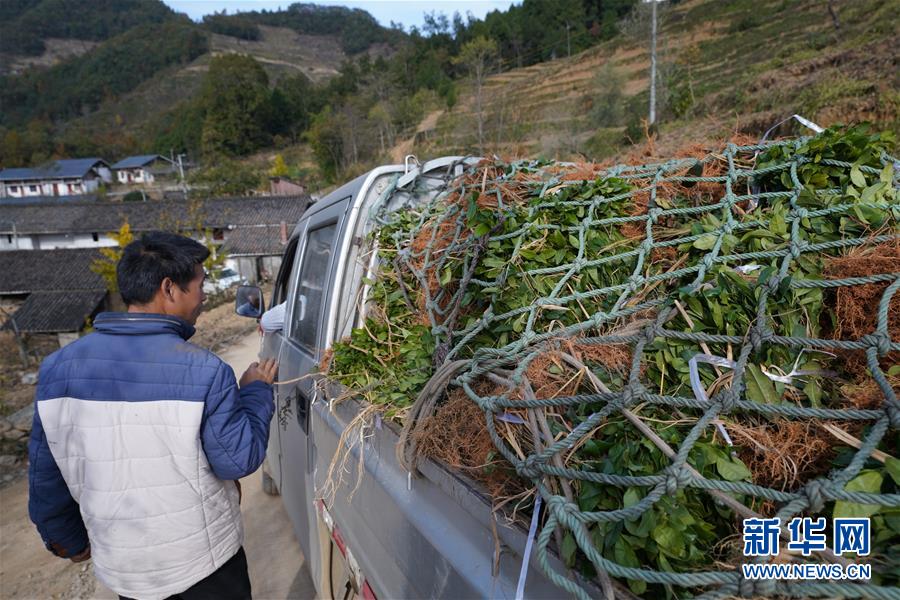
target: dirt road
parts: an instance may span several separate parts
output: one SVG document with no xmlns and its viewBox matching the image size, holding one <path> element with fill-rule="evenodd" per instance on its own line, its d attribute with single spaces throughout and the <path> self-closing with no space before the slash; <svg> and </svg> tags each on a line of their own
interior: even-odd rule
<svg viewBox="0 0 900 600">
<path fill-rule="evenodd" d="M 27 513 L 28 479 L 23 477 L 0 488 L 0 598 L 44 599 L 55 598 L 91 598 L 99 600 L 117 599 L 116 595 L 95 581 L 90 563 L 75 564 L 55 557 L 46 551 Z M 257 600 L 312 599 L 315 594 L 312 581 L 280 498 L 267 496 L 261 490 L 260 475 L 258 471 L 242 481 L 242 509 L 245 531 L 245 544 L 254 596 Z M 255 333 L 236 341 L 232 348 L 220 353 L 221 357 L 233 367 L 238 377 L 256 357 L 259 339 Z"/>
</svg>

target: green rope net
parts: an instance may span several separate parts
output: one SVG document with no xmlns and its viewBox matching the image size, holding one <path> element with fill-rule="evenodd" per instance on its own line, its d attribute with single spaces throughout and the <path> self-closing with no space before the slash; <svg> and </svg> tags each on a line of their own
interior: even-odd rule
<svg viewBox="0 0 900 600">
<path fill-rule="evenodd" d="M 900 598 L 900 473 L 897 460 L 900 403 L 897 396 L 898 317 L 890 302 L 900 286 L 900 270 L 833 271 L 843 258 L 878 266 L 882 257 L 898 257 L 900 195 L 889 135 L 832 129 L 815 137 L 753 145 L 728 144 L 720 151 L 645 165 L 601 168 L 534 161 L 486 161 L 470 166 L 423 205 L 395 206 L 396 188 L 388 189 L 376 211 L 379 270 L 372 278 L 366 325 L 335 346 L 329 374 L 405 421 L 399 456 L 412 470 L 422 447 L 416 428 L 434 415 L 450 390 L 463 394 L 482 411 L 497 455 L 545 504 L 536 545 L 538 562 L 555 585 L 580 598 L 590 597 L 589 578 L 607 594 L 682 597 L 762 596 Z M 741 520 L 762 515 L 787 522 L 796 516 L 869 516 L 873 526 L 873 582 L 747 580 L 736 564 L 767 559 L 741 558 Z M 824 459 L 804 466 L 778 448 L 778 433 L 799 425 L 825 436 Z M 765 478 L 771 462 L 752 463 L 775 457 L 794 467 L 794 478 Z M 792 560 L 848 564 L 828 550 Z M 847 383 L 870 392 L 868 403 L 847 401 Z M 554 569 L 548 557 L 553 546 L 570 570 Z M 850 434 L 851 444 L 822 433 L 824 427 Z M 847 311 L 863 289 L 875 300 Z"/>
</svg>

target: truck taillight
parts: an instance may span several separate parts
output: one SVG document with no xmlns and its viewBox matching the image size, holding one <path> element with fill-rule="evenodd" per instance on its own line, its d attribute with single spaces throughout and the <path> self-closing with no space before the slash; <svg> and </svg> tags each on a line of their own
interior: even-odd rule
<svg viewBox="0 0 900 600">
<path fill-rule="evenodd" d="M 340 530 L 327 509 L 323 500 L 319 499 L 314 504 L 323 522 L 326 526 L 330 534 L 333 541 L 346 561 L 357 587 L 361 596 L 365 600 L 378 600 L 371 587 L 365 579 L 360 571 L 357 561 L 348 547 L 344 538 Z"/>
<path fill-rule="evenodd" d="M 367 581 L 364 581 L 361 595 L 364 600 L 378 600 L 371 588 Z"/>
</svg>

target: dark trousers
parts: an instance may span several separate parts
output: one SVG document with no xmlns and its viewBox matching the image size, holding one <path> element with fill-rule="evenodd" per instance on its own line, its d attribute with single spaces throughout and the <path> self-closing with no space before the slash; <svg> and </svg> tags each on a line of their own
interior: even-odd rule
<svg viewBox="0 0 900 600">
<path fill-rule="evenodd" d="M 245 552 L 242 547 L 234 556 L 217 570 L 181 593 L 171 596 L 166 600 L 251 600 L 251 587 L 248 570 L 248 565 Z M 119 595 L 120 600 L 132 600 L 130 599 Z"/>
</svg>

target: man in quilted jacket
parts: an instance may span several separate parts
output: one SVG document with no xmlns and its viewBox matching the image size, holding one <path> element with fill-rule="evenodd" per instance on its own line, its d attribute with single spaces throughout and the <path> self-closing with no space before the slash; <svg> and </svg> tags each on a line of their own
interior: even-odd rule
<svg viewBox="0 0 900 600">
<path fill-rule="evenodd" d="M 205 298 L 202 287 L 207 249 L 189 238 L 155 231 L 128 245 L 117 267 L 117 283 L 128 312 L 99 314 L 93 323 L 95 331 L 47 357 L 41 365 L 29 451 L 29 513 L 49 551 L 77 562 L 92 557 L 97 579 L 124 598 L 250 598 L 250 588 L 236 480 L 255 471 L 264 460 L 273 408 L 272 384 L 276 370 L 274 360 L 251 364 L 238 383 L 231 368 L 215 355 L 188 342 Z"/>
</svg>

